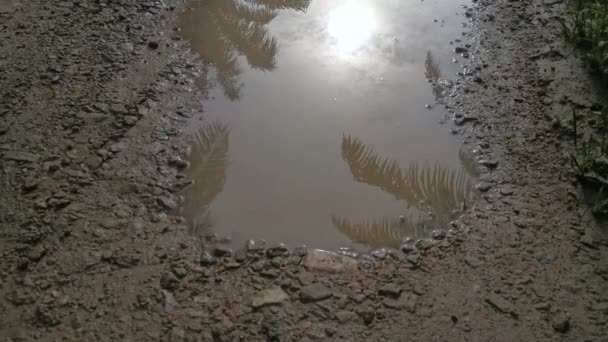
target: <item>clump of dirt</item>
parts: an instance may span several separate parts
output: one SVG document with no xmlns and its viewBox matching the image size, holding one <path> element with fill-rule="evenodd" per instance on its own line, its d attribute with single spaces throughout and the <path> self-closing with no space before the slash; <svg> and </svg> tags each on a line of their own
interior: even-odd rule
<svg viewBox="0 0 608 342">
<path fill-rule="evenodd" d="M 205 70 L 181 41 L 172 38 L 171 21 L 182 2 L 82 1 L 47 2 L 37 0 L 0 6 L 0 64 L 5 72 L 0 75 L 1 242 L 0 293 L 0 334 L 13 341 L 50 340 L 290 341 L 295 340 L 386 341 L 418 340 L 425 341 L 528 341 L 532 340 L 599 341 L 605 339 L 608 310 L 608 244 L 602 230 L 584 217 L 569 164 L 572 141 L 554 128 L 553 117 L 572 103 L 591 108 L 597 95 L 579 60 L 561 41 L 558 18 L 565 5 L 554 1 L 479 1 L 464 13 L 477 24 L 468 37 L 470 62 L 464 69 L 448 109 L 457 120 L 452 128 L 475 153 L 481 166 L 480 201 L 455 222 L 445 239 L 420 246 L 416 254 L 384 249 L 356 260 L 344 255 L 252 243 L 235 252 L 220 245 L 202 246 L 188 234 L 185 224 L 165 214 L 178 207 L 180 191 L 189 184 L 173 161 L 188 155 L 180 129 L 191 112 L 200 111 L 195 81 Z"/>
</svg>

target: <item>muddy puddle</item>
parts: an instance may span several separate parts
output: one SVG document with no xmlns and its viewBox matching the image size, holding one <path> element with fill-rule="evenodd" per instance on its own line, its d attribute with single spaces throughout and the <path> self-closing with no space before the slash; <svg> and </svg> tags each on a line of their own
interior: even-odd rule
<svg viewBox="0 0 608 342">
<path fill-rule="evenodd" d="M 452 52 L 463 29 L 463 1 L 417 0 L 294 0 L 194 0 L 179 18 L 180 33 L 210 68 L 205 84 L 204 114 L 191 122 L 193 140 L 190 167 L 186 173 L 195 183 L 185 191 L 181 212 L 197 236 L 213 233 L 231 237 L 235 246 L 250 238 L 330 249 L 341 247 L 363 248 L 385 246 L 398 247 L 404 239 L 430 236 L 433 230 L 446 229 L 473 194 L 474 161 L 462 150 L 461 140 L 449 132 L 451 125 L 442 124 L 449 117 L 442 101 L 450 94 L 462 56 Z"/>
</svg>

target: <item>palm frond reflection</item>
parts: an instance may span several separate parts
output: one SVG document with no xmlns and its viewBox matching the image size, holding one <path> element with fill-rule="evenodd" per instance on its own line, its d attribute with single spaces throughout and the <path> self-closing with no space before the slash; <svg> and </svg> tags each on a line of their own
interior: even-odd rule
<svg viewBox="0 0 608 342">
<path fill-rule="evenodd" d="M 195 134 L 191 154 L 189 174 L 194 182 L 186 191 L 185 195 L 186 199 L 182 208 L 182 213 L 188 222 L 194 234 L 200 234 L 209 229 L 212 223 L 209 211 L 209 206 L 214 199 L 222 192 L 226 179 L 226 171 L 229 164 L 228 158 L 230 129 L 224 124 L 217 122 L 208 125 L 202 128 Z"/>
<path fill-rule="evenodd" d="M 433 214 L 430 224 L 441 227 L 447 227 L 453 211 L 459 209 L 463 203 L 469 200 L 473 194 L 471 181 L 464 172 L 452 170 L 437 163 L 433 164 L 427 163 L 421 165 L 417 163 L 412 163 L 405 169 L 401 168 L 397 161 L 379 156 L 371 147 L 367 146 L 359 139 L 345 134 L 342 140 L 342 158 L 347 164 L 354 179 L 358 182 L 379 188 L 403 203 L 405 209 L 415 209 Z M 358 230 L 371 229 L 377 234 L 385 232 L 383 237 L 376 237 L 366 243 L 373 244 L 380 240 L 393 241 L 400 241 L 403 236 L 396 240 L 395 235 L 402 230 L 386 227 L 396 227 L 385 220 L 379 223 L 356 225 Z M 331 219 L 340 231 L 349 232 L 349 236 L 353 235 L 352 230 L 345 229 L 347 220 L 337 220 Z M 420 222 L 408 222 L 408 226 L 417 227 Z M 375 235 L 370 232 L 366 235 L 360 231 L 356 236 L 370 236 Z M 421 232 L 415 229 L 409 231 Z"/>
<path fill-rule="evenodd" d="M 265 26 L 276 17 L 278 11 L 283 9 L 306 10 L 311 0 L 207 0 L 194 2 L 192 8 L 182 13 L 178 20 L 180 24 L 182 36 L 188 40 L 193 48 L 201 57 L 205 63 L 217 68 L 218 83 L 223 87 L 226 97 L 233 101 L 239 99 L 242 86 L 237 79 L 241 72 L 237 61 L 238 56 L 244 56 L 250 67 L 265 71 L 274 70 L 276 63 L 276 56 L 279 50 L 277 39 L 270 34 Z"/>
<path fill-rule="evenodd" d="M 356 243 L 378 246 L 398 246 L 406 238 L 413 238 L 420 235 L 422 226 L 411 216 L 400 218 L 395 218 L 385 217 L 378 219 L 373 219 L 362 222 L 354 222 L 347 218 L 331 215 L 332 223 L 340 232 Z"/>
</svg>

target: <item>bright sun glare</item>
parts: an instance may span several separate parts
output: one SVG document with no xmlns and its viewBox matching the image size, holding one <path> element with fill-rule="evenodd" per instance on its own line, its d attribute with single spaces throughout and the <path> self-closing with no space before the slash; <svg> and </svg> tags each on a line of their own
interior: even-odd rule
<svg viewBox="0 0 608 342">
<path fill-rule="evenodd" d="M 376 24 L 375 19 L 369 8 L 357 3 L 349 3 L 331 11 L 329 15 L 328 31 L 330 35 L 336 42 L 338 50 L 341 55 L 346 55 L 351 53 L 363 45 L 371 36 Z"/>
</svg>

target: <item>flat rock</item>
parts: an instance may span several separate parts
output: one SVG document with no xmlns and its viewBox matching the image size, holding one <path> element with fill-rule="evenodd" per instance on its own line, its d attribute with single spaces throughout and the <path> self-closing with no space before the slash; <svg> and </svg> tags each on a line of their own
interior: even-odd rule
<svg viewBox="0 0 608 342">
<path fill-rule="evenodd" d="M 252 304 L 253 308 L 259 308 L 264 306 L 273 305 L 277 305 L 289 300 L 289 295 L 279 287 L 277 286 L 271 288 L 260 291 L 253 299 Z"/>
<path fill-rule="evenodd" d="M 381 296 L 397 297 L 401 294 L 402 288 L 399 286 L 395 284 L 391 283 L 387 284 L 386 284 L 379 289 L 378 292 Z"/>
<path fill-rule="evenodd" d="M 313 302 L 323 300 L 328 298 L 332 296 L 331 290 L 321 283 L 315 283 L 308 285 L 301 288 L 301 293 L 300 295 L 302 302 Z"/>
<path fill-rule="evenodd" d="M 498 311 L 502 313 L 511 315 L 512 317 L 517 318 L 518 314 L 513 304 L 509 302 L 500 296 L 496 294 L 490 294 L 484 299 L 487 303 Z"/>
<path fill-rule="evenodd" d="M 385 298 L 381 303 L 386 307 L 398 310 L 404 309 L 411 313 L 415 313 L 418 300 L 418 296 L 414 294 L 410 294 L 399 297 L 401 298 Z"/>
<path fill-rule="evenodd" d="M 357 260 L 353 258 L 333 252 L 316 249 L 308 252 L 308 253 L 303 260 L 303 264 L 308 270 L 335 273 L 347 271 L 353 271 L 357 270 L 358 264 Z"/>
<path fill-rule="evenodd" d="M 355 312 L 343 310 L 341 310 L 335 313 L 336 318 L 340 324 L 344 324 L 355 321 L 357 319 L 357 315 Z"/>
<path fill-rule="evenodd" d="M 40 159 L 40 155 L 25 152 L 13 151 L 9 151 L 4 155 L 4 159 L 9 160 L 35 163 L 39 161 Z"/>
</svg>

